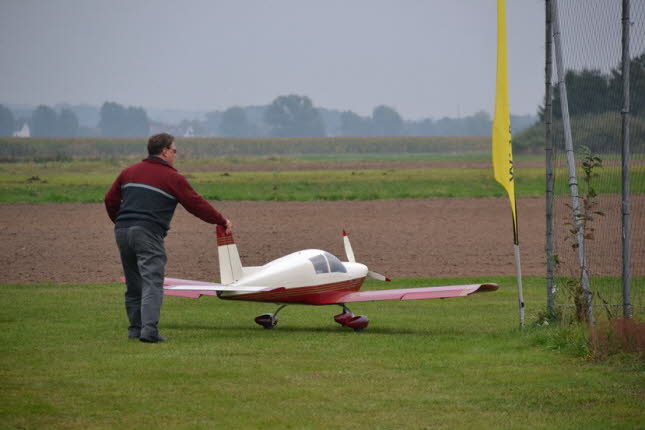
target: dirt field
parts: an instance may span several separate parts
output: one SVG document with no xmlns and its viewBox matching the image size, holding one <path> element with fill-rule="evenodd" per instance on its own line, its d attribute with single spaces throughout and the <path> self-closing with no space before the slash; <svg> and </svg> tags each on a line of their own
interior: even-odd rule
<svg viewBox="0 0 645 430">
<path fill-rule="evenodd" d="M 216 208 L 235 223 L 235 237 L 244 265 L 261 265 L 275 258 L 300 249 L 321 248 L 345 259 L 341 234 L 344 227 L 349 233 L 357 260 L 390 277 L 421 277 L 476 276 L 485 281 L 488 275 L 515 275 L 509 205 L 506 198 L 488 199 L 438 199 L 350 202 L 213 202 Z M 85 283 L 114 282 L 121 274 L 120 263 L 112 232 L 113 227 L 101 204 L 2 204 L 0 208 L 0 283 Z M 166 242 L 169 259 L 167 276 L 214 281 L 218 276 L 214 227 L 202 222 L 179 206 Z M 525 198 L 518 201 L 523 275 L 544 275 L 544 198 Z M 594 244 L 605 253 L 593 258 L 593 264 L 598 273 L 619 274 L 620 239 L 601 236 Z M 645 229 L 635 229 L 633 261 L 644 261 Z M 634 200 L 635 212 L 644 213 L 645 199 Z"/>
</svg>

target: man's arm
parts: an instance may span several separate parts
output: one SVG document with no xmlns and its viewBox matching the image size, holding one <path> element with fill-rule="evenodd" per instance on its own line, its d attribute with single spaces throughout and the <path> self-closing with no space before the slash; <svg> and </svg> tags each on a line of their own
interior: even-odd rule
<svg viewBox="0 0 645 430">
<path fill-rule="evenodd" d="M 105 205 L 108 215 L 113 222 L 115 222 L 120 208 L 122 198 L 121 193 L 121 174 L 120 174 L 110 188 L 106 194 L 104 200 Z"/>
<path fill-rule="evenodd" d="M 214 208 L 201 196 L 196 192 L 185 178 L 178 173 L 173 183 L 173 193 L 179 203 L 190 213 L 208 223 L 221 225 L 230 229 L 233 224 L 223 216 Z"/>
</svg>

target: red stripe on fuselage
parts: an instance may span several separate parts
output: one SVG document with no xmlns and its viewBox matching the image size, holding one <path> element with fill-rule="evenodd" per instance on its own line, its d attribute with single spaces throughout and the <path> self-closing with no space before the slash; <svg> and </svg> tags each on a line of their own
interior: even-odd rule
<svg viewBox="0 0 645 430">
<path fill-rule="evenodd" d="M 309 286 L 285 289 L 278 291 L 273 291 L 243 294 L 238 294 L 229 296 L 223 295 L 219 297 L 223 299 L 280 303 L 294 303 L 315 305 L 322 304 L 327 304 L 329 296 L 336 295 L 339 293 L 354 292 L 359 291 L 366 277 L 345 281 L 314 286 Z"/>
</svg>

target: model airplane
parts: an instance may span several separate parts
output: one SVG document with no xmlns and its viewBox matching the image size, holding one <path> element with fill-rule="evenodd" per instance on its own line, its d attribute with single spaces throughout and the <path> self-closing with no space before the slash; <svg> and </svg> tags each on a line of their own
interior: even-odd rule
<svg viewBox="0 0 645 430">
<path fill-rule="evenodd" d="M 366 291 L 359 291 L 366 278 L 389 281 L 385 276 L 371 271 L 363 264 L 357 263 L 347 233 L 342 231 L 347 261 L 343 262 L 329 252 L 316 249 L 302 250 L 274 260 L 262 266 L 243 267 L 232 234 L 227 234 L 223 227 L 217 226 L 217 239 L 221 284 L 170 278 L 164 278 L 164 295 L 198 298 L 204 295 L 217 295 L 220 299 L 268 302 L 281 305 L 274 313 L 261 314 L 254 321 L 268 330 L 275 327 L 278 321 L 277 314 L 288 304 L 323 305 L 340 305 L 343 312 L 334 316 L 335 322 L 358 331 L 363 330 L 369 322 L 366 316 L 356 316 L 347 308 L 347 303 L 388 300 L 410 300 L 461 297 L 475 293 L 498 290 L 498 285 L 491 283 L 436 287 Z"/>
</svg>

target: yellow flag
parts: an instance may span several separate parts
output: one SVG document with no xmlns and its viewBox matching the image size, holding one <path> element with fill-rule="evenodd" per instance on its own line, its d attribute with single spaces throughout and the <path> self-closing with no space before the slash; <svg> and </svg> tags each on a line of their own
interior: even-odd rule
<svg viewBox="0 0 645 430">
<path fill-rule="evenodd" d="M 497 0 L 498 22 L 497 59 L 496 90 L 495 108 L 492 132 L 492 160 L 495 180 L 501 184 L 507 191 L 511 205 L 513 219 L 514 243 L 518 244 L 517 218 L 514 185 L 514 177 L 512 147 L 510 128 L 510 117 L 508 97 L 508 79 L 505 0 Z"/>
</svg>

